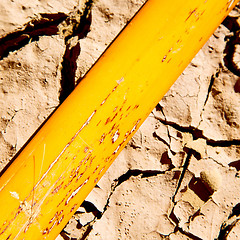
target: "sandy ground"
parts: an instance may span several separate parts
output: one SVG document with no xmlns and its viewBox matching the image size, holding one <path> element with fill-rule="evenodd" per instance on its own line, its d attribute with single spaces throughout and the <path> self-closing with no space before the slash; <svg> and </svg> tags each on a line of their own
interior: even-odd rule
<svg viewBox="0 0 240 240">
<path fill-rule="evenodd" d="M 206 240 L 218 239 L 235 240 L 240 239 L 240 140 L 239 136 L 240 124 L 240 11 L 239 4 L 200 51 L 148 118 L 69 222 L 57 239 L 113 240 L 118 239 L 162 239 L 179 240 L 183 239 Z M 81 18 L 82 2 L 75 0 L 44 1 L 36 0 L 1 0 L 0 5 L 0 150 L 0 170 L 4 167 L 38 127 L 72 90 L 77 82 L 97 59 L 107 46 L 145 1 L 141 0 L 99 0 L 94 3 L 91 14 L 86 10 L 86 19 Z M 67 26 L 66 19 L 70 19 L 71 24 Z M 77 25 L 79 31 L 73 31 Z M 78 27 L 81 21 L 85 23 Z"/>
</svg>

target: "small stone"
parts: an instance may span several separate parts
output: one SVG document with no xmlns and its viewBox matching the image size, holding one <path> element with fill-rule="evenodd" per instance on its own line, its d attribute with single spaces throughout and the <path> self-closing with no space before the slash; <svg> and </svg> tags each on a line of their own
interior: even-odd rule
<svg viewBox="0 0 240 240">
<path fill-rule="evenodd" d="M 209 191 L 212 193 L 213 193 L 218 190 L 221 185 L 222 181 L 222 177 L 221 174 L 218 169 L 215 169 L 211 170 L 207 170 L 200 172 L 200 178 L 201 180 Z"/>
</svg>

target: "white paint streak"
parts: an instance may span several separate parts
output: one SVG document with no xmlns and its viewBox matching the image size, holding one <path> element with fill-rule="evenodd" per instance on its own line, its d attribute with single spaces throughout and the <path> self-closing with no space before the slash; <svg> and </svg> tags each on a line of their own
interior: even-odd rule
<svg viewBox="0 0 240 240">
<path fill-rule="evenodd" d="M 19 194 L 16 192 L 12 192 L 10 191 L 11 196 L 14 198 L 19 199 Z"/>
<path fill-rule="evenodd" d="M 227 3 L 231 2 L 230 3 L 227 9 L 230 9 L 232 5 L 234 2 L 234 0 L 231 0 Z"/>
<path fill-rule="evenodd" d="M 114 154 L 116 154 L 120 148 L 120 144 L 115 150 L 113 153 Z"/>
<path fill-rule="evenodd" d="M 112 143 L 115 143 L 117 140 L 119 136 L 120 135 L 118 130 L 117 130 L 114 135 L 112 139 Z"/>
<path fill-rule="evenodd" d="M 78 132 L 80 132 L 84 127 L 88 125 L 94 115 L 95 115 L 96 111 L 96 109 L 90 116 L 80 129 Z"/>
<path fill-rule="evenodd" d="M 59 159 L 64 152 L 70 144 L 71 143 L 68 143 L 61 152 L 56 159 L 52 162 L 47 170 L 42 176 L 39 181 L 38 181 L 33 189 L 34 191 L 40 183 L 46 176 L 55 164 Z"/>
<path fill-rule="evenodd" d="M 131 133 L 134 132 L 137 128 L 138 123 L 139 125 L 140 120 L 138 120 L 136 124 L 134 126 L 131 131 Z"/>
<path fill-rule="evenodd" d="M 69 202 L 80 190 L 88 181 L 90 179 L 86 179 L 83 184 L 81 184 L 78 188 L 74 190 L 67 200 L 66 200 L 65 204 L 66 206 Z"/>
<path fill-rule="evenodd" d="M 122 83 L 124 80 L 123 76 L 121 79 L 116 81 L 118 84 L 119 86 L 121 82 Z"/>
<path fill-rule="evenodd" d="M 106 100 L 105 98 L 101 104 L 102 106 L 106 101 Z"/>
</svg>

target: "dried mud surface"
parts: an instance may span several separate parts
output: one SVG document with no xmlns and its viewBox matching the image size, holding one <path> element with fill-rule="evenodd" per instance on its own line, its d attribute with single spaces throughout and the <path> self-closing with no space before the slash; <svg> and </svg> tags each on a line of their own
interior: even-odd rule
<svg viewBox="0 0 240 240">
<path fill-rule="evenodd" d="M 238 5 L 211 37 L 162 100 L 155 108 L 123 151 L 71 219 L 57 239 L 86 239 L 90 240 L 139 239 L 159 240 L 163 239 L 176 240 L 187 239 L 200 240 L 238 240 L 240 235 L 240 87 L 240 5 Z M 145 1 L 141 0 L 106 0 L 90 1 L 64 0 L 54 1 L 34 0 L 30 1 L 2 0 L 0 4 L 0 141 L 0 170 L 4 167 L 54 109 L 67 97 L 74 87 L 113 39 Z"/>
</svg>

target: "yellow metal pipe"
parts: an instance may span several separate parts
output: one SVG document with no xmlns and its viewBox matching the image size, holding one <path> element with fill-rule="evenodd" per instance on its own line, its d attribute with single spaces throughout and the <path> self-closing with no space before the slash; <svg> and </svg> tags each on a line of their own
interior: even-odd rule
<svg viewBox="0 0 240 240">
<path fill-rule="evenodd" d="M 238 1 L 230 0 L 187 0 L 183 1 L 175 0 L 149 0 L 135 17 L 101 57 L 73 92 L 44 125 L 21 152 L 0 179 L 0 239 L 54 239 L 69 220 L 71 216 L 98 181 L 141 124 L 201 47 Z"/>
</svg>

